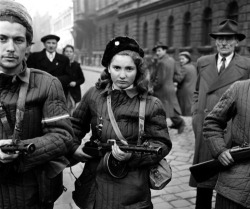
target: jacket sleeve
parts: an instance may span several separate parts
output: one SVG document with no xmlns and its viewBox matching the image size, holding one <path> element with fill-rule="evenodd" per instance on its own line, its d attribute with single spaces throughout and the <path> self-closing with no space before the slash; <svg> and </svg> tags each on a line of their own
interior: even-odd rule
<svg viewBox="0 0 250 209">
<path fill-rule="evenodd" d="M 69 61 L 69 60 L 66 56 L 64 60 L 63 59 L 64 65 L 62 69 L 62 73 L 56 77 L 60 80 L 60 81 L 62 84 L 63 88 L 67 88 L 67 87 L 71 80 L 70 70 L 67 69 L 70 68 Z"/>
<path fill-rule="evenodd" d="M 192 105 L 191 110 L 192 115 L 196 114 L 197 110 L 198 100 L 199 96 L 199 92 L 200 78 L 199 66 L 199 62 L 197 62 L 197 75 L 198 73 L 197 78 L 195 88 L 193 95 Z"/>
<path fill-rule="evenodd" d="M 91 88 L 85 93 L 76 109 L 73 113 L 73 115 L 71 119 L 75 136 L 79 143 L 82 139 L 90 130 L 91 118 L 91 112 L 89 108 L 89 99 L 93 88 Z"/>
<path fill-rule="evenodd" d="M 137 167 L 154 165 L 157 163 L 167 155 L 170 151 L 172 147 L 172 143 L 169 136 L 166 120 L 166 115 L 161 103 L 160 100 L 159 100 L 155 98 L 153 103 L 149 103 L 149 105 L 147 104 L 146 112 L 149 111 L 149 115 L 146 115 L 145 122 L 145 135 L 142 140 L 148 141 L 152 146 L 159 146 L 162 148 L 162 152 L 160 155 L 154 154 L 139 154 L 133 153 L 132 156 L 128 162 L 129 166 L 132 167 Z"/>
<path fill-rule="evenodd" d="M 76 86 L 79 86 L 85 82 L 85 78 L 81 67 L 79 63 L 77 65 L 77 70 L 76 68 L 77 72 L 78 78 L 75 82 L 76 82 Z"/>
<path fill-rule="evenodd" d="M 165 75 L 166 71 L 165 67 L 166 67 L 163 62 L 159 62 L 156 67 L 156 71 L 153 82 L 154 90 L 160 89 L 163 85 L 165 82 L 164 78 L 166 78 Z"/>
<path fill-rule="evenodd" d="M 227 122 L 236 114 L 236 107 L 235 103 L 237 96 L 237 84 L 235 83 L 224 93 L 219 101 L 213 109 L 207 116 L 205 119 L 203 129 L 204 140 L 206 141 L 208 145 L 212 155 L 216 158 L 224 151 L 227 149 L 226 144 L 224 140 L 224 130 L 227 126 Z"/>
<path fill-rule="evenodd" d="M 47 89 L 44 91 L 47 91 L 45 101 L 42 110 L 43 118 L 42 122 L 43 134 L 42 136 L 30 139 L 25 140 L 25 143 L 34 143 L 36 147 L 35 152 L 30 155 L 24 156 L 20 158 L 20 166 L 19 171 L 24 172 L 35 166 L 42 164 L 62 156 L 69 152 L 73 152 L 78 146 L 76 142 L 73 142 L 73 131 L 66 105 L 66 101 L 61 84 L 56 78 L 53 78 L 50 84 L 48 83 L 44 84 L 45 86 L 48 85 Z"/>
</svg>

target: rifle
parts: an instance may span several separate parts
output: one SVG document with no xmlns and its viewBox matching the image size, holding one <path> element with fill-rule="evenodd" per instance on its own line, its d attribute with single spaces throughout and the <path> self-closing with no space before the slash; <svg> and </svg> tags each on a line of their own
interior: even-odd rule
<svg viewBox="0 0 250 209">
<path fill-rule="evenodd" d="M 6 145 L 5 145 L 1 147 L 0 148 L 3 152 L 8 153 L 16 153 L 14 152 L 18 151 L 22 154 L 30 154 L 34 152 L 36 148 L 34 144 L 32 143 L 28 144 L 20 143 L 20 142 L 16 144 Z"/>
<path fill-rule="evenodd" d="M 115 142 L 116 141 L 111 139 L 106 142 L 108 143 L 101 143 L 99 140 L 91 141 L 86 142 L 84 147 L 83 148 L 83 152 L 91 156 L 96 157 L 101 157 L 105 155 L 108 152 L 112 151 L 112 144 L 113 146 Z M 160 155 L 162 151 L 162 147 L 152 146 L 148 143 L 144 143 L 143 145 L 119 145 L 119 147 L 122 151 L 126 152 L 143 153 L 148 153 Z"/>
<path fill-rule="evenodd" d="M 196 164 L 192 166 L 189 168 L 191 173 L 197 182 L 199 183 L 209 179 L 210 178 L 214 176 L 220 172 L 230 169 L 231 166 L 225 166 L 220 163 L 218 159 L 213 159 L 215 160 L 210 160 L 202 163 Z M 232 147 L 229 151 L 234 161 L 234 163 L 240 163 L 244 161 L 250 160 L 250 145 L 245 143 L 243 145 L 239 146 Z"/>
</svg>

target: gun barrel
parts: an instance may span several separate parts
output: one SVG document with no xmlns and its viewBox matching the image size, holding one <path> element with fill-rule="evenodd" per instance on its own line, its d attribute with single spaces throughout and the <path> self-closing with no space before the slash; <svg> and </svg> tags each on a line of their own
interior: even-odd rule
<svg viewBox="0 0 250 209">
<path fill-rule="evenodd" d="M 1 148 L 2 151 L 5 152 L 14 152 L 18 151 L 28 154 L 30 154 L 34 152 L 36 148 L 34 144 L 32 143 L 28 144 L 14 145 L 6 145 L 2 147 Z"/>
<path fill-rule="evenodd" d="M 161 154 L 162 150 L 162 148 L 160 147 L 153 147 L 137 146 L 119 146 L 119 147 L 122 151 L 129 152 L 135 152 L 146 153 L 157 154 L 157 155 Z"/>
</svg>

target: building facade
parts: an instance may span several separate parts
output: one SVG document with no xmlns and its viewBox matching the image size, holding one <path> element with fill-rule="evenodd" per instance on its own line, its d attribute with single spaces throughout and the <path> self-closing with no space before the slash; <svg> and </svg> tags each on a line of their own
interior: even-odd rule
<svg viewBox="0 0 250 209">
<path fill-rule="evenodd" d="M 246 0 L 94 0 L 73 0 L 74 12 L 74 29 L 75 47 L 79 50 L 82 62 L 82 64 L 91 65 L 100 65 L 100 60 L 106 45 L 109 40 L 118 35 L 125 35 L 133 37 L 148 52 L 152 52 L 152 48 L 158 41 L 168 45 L 170 54 L 175 58 L 179 52 L 186 50 L 191 53 L 194 61 L 202 55 L 214 53 L 216 49 L 213 41 L 208 34 L 216 30 L 218 25 L 223 19 L 228 18 L 236 20 L 239 24 L 240 32 L 244 33 L 247 37 L 244 41 L 240 42 L 240 46 L 236 50 L 241 54 L 249 56 L 250 46 L 250 1 Z"/>
</svg>

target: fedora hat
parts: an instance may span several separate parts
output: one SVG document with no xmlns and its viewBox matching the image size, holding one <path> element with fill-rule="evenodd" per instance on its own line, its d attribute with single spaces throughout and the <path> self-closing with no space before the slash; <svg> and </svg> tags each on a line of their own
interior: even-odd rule
<svg viewBox="0 0 250 209">
<path fill-rule="evenodd" d="M 167 50 L 168 50 L 168 46 L 163 44 L 162 42 L 158 42 L 153 48 L 152 50 L 155 52 L 157 49 L 157 48 L 161 48 Z"/>
<path fill-rule="evenodd" d="M 58 42 L 60 39 L 61 38 L 56 35 L 50 34 L 48 35 L 47 35 L 41 38 L 41 40 L 43 43 L 50 39 L 54 39 Z"/>
<path fill-rule="evenodd" d="M 238 33 L 238 23 L 235 21 L 231 19 L 225 19 L 219 24 L 217 32 L 208 34 L 213 38 L 215 39 L 219 36 L 235 35 L 239 41 L 241 41 L 245 39 L 246 37 L 244 34 Z"/>
</svg>

